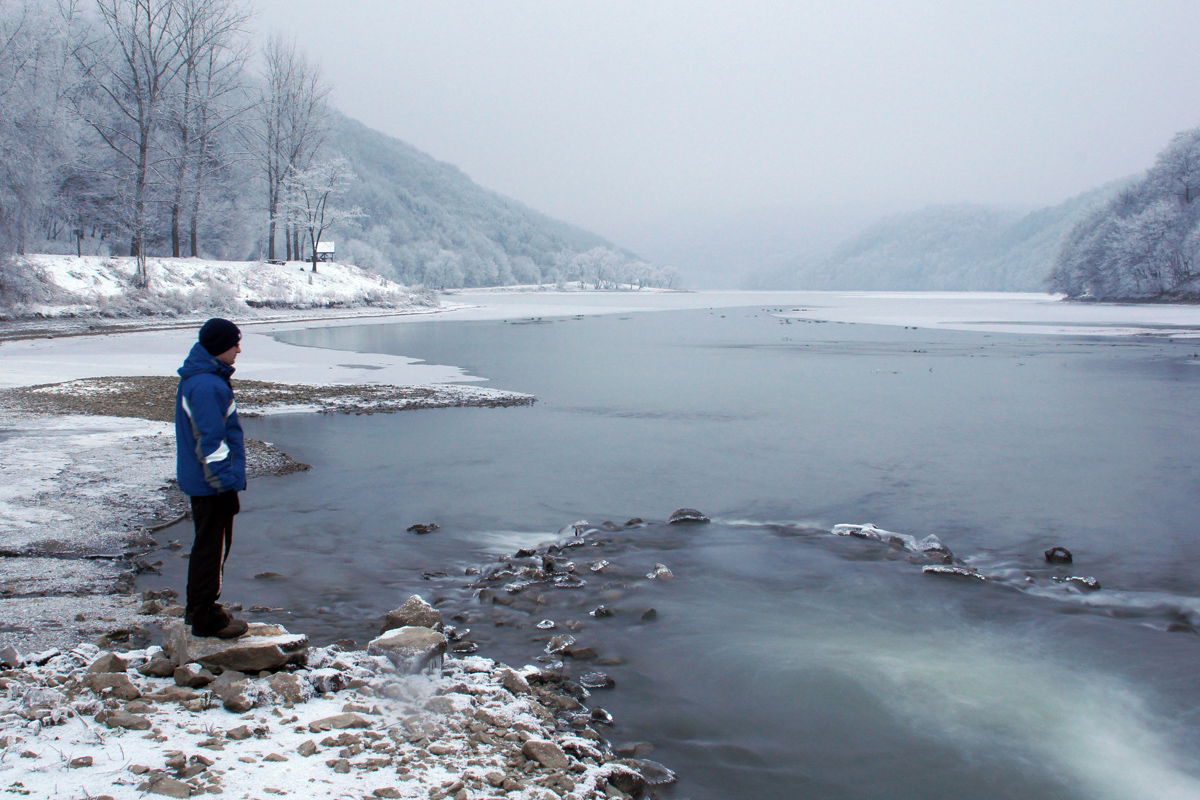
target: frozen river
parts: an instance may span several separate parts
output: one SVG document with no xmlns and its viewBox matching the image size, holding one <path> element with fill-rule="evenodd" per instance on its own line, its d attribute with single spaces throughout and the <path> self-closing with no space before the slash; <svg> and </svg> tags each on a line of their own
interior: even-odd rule
<svg viewBox="0 0 1200 800">
<path fill-rule="evenodd" d="M 703 296 L 678 296 L 685 308 L 633 314 L 641 298 L 598 297 L 610 314 L 575 317 L 560 298 L 487 296 L 490 308 L 462 314 L 465 319 L 289 330 L 277 336 L 286 343 L 361 353 L 390 353 L 463 368 L 494 386 L 538 395 L 531 408 L 438 410 L 358 417 L 287 416 L 248 421 L 248 432 L 315 466 L 309 473 L 255 482 L 245 499 L 226 589 L 227 598 L 285 607 L 296 616 L 292 626 L 322 639 L 372 637 L 380 614 L 417 591 L 463 612 L 482 652 L 520 665 L 542 654 L 540 619 L 583 621 L 575 637 L 595 650 L 618 685 L 593 697 L 616 716 L 611 739 L 652 741 L 655 758 L 682 772 L 672 797 L 956 798 L 1200 797 L 1200 685 L 1195 680 L 1200 564 L 1200 372 L 1194 310 L 1068 306 L 1028 297 L 930 298 L 928 317 L 918 319 L 892 295 L 857 295 L 855 312 L 818 296 L 762 295 L 705 309 Z M 649 524 L 596 536 L 597 546 L 568 552 L 589 582 L 581 589 L 546 591 L 537 607 L 495 607 L 474 601 L 464 570 L 543 541 L 576 520 L 623 522 L 635 516 Z M 933 534 L 987 581 L 930 576 L 911 551 L 830 533 L 837 523 L 869 523 L 918 538 Z M 699 507 L 715 521 L 696 528 L 661 524 L 677 506 Z M 1075 552 L 1071 568 L 1048 566 L 1041 553 L 1056 544 Z M 1094 575 L 1103 589 L 1084 593 L 1054 578 Z M 438 522 L 441 530 L 423 537 L 404 532 L 415 522 Z M 670 567 L 675 580 L 646 579 L 656 563 Z M 615 612 L 608 619 L 587 616 L 601 602 Z M 612 564 L 603 574 L 585 568 L 599 558 Z M 568 671 L 596 669 L 568 659 Z"/>
</svg>

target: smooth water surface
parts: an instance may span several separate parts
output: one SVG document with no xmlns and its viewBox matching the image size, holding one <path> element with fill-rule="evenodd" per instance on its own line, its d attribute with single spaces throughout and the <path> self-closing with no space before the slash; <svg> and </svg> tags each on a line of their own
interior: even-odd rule
<svg viewBox="0 0 1200 800">
<path fill-rule="evenodd" d="M 547 635 L 533 626 L 541 618 L 584 621 L 579 640 L 621 663 L 605 667 L 618 686 L 593 698 L 616 715 L 612 740 L 650 740 L 657 758 L 683 774 L 672 796 L 698 798 L 1200 797 L 1196 621 L 1200 506 L 1196 457 L 1200 444 L 1200 373 L 1191 344 L 1146 338 L 1094 338 L 948 332 L 865 325 L 783 322 L 760 307 L 538 320 L 364 325 L 287 332 L 279 338 L 300 345 L 413 356 L 491 378 L 491 385 L 538 395 L 530 408 L 433 410 L 362 416 L 286 416 L 247 421 L 247 431 L 314 465 L 309 473 L 255 481 L 244 497 L 225 597 L 284 607 L 317 640 L 374 636 L 379 617 L 414 591 L 463 611 L 484 654 L 523 664 L 538 656 Z M 545 593 L 537 608 L 491 608 L 473 601 L 463 569 L 551 538 L 576 519 L 624 521 L 638 515 L 651 524 L 601 536 L 577 558 L 588 587 Z M 867 522 L 919 537 L 934 533 L 961 559 L 995 577 L 987 582 L 930 577 L 909 554 L 874 542 L 831 536 L 833 524 Z M 660 524 L 679 506 L 694 506 L 714 517 L 713 525 L 685 527 Z M 1041 553 L 1051 545 L 1067 545 L 1077 556 L 1072 568 L 1048 568 Z M 1105 588 L 1095 593 L 1070 592 L 1053 577 L 1095 575 Z M 423 537 L 404 532 L 415 522 L 438 522 L 442 529 Z M 672 582 L 645 578 L 657 562 L 671 567 Z M 583 566 L 602 557 L 614 566 L 594 576 Z M 602 601 L 616 612 L 606 620 L 586 615 Z"/>
</svg>

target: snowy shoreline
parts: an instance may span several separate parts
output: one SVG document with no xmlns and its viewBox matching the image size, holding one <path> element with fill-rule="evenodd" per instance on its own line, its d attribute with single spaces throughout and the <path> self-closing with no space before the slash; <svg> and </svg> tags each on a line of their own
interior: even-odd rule
<svg viewBox="0 0 1200 800">
<path fill-rule="evenodd" d="M 16 795 L 74 800 L 131 800 L 148 794 L 181 797 L 212 793 L 244 798 L 300 793 L 309 798 L 439 798 L 507 797 L 522 800 L 548 800 L 638 796 L 646 783 L 643 772 L 658 780 L 670 775 L 656 763 L 618 757 L 591 727 L 562 724 L 555 712 L 580 705 L 560 679 L 531 667 L 517 671 L 479 656 L 453 657 L 415 674 L 381 652 L 343 651 L 336 647 L 306 649 L 300 663 L 252 673 L 208 668 L 157 646 L 115 654 L 84 643 L 69 650 L 42 654 L 0 673 L 0 785 Z M 432 628 L 400 628 L 440 637 Z"/>
</svg>

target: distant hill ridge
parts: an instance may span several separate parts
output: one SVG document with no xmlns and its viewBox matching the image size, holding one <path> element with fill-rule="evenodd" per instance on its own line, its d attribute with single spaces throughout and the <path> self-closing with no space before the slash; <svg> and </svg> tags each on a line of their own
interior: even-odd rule
<svg viewBox="0 0 1200 800">
<path fill-rule="evenodd" d="M 637 262 L 637 257 L 596 235 L 533 210 L 512 199 L 477 185 L 457 167 L 437 160 L 405 142 L 379 132 L 341 114 L 335 115 L 331 141 L 352 166 L 357 178 L 347 193 L 345 203 L 360 206 L 367 215 L 359 230 L 349 229 L 338 232 L 338 257 L 380 272 L 405 284 L 433 286 L 477 286 L 549 282 L 575 278 L 572 261 L 598 248 L 614 261 Z"/>
<path fill-rule="evenodd" d="M 1030 211 L 975 204 L 934 206 L 885 218 L 842 244 L 827 258 L 802 262 L 756 280 L 756 284 L 806 289 L 897 290 L 1046 291 L 1048 278 L 1066 233 L 1082 218 L 1116 194 L 1128 182 L 1118 181 L 1082 194 L 1054 206 Z"/>
</svg>

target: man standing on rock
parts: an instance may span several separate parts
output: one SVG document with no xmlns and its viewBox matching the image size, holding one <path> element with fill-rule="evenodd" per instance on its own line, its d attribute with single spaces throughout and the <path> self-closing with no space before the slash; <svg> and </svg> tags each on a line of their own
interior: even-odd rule
<svg viewBox="0 0 1200 800">
<path fill-rule="evenodd" d="M 188 568 L 185 624 L 191 623 L 194 636 L 236 638 L 247 631 L 247 622 L 236 618 L 218 603 L 221 591 L 223 567 L 232 543 L 233 519 L 240 509 L 238 492 L 246 488 L 244 441 L 230 379 L 240 347 L 241 330 L 229 320 L 213 317 L 200 328 L 199 337 L 179 371 L 180 379 L 176 400 L 177 476 L 180 489 L 190 496 L 195 535 Z"/>
</svg>

